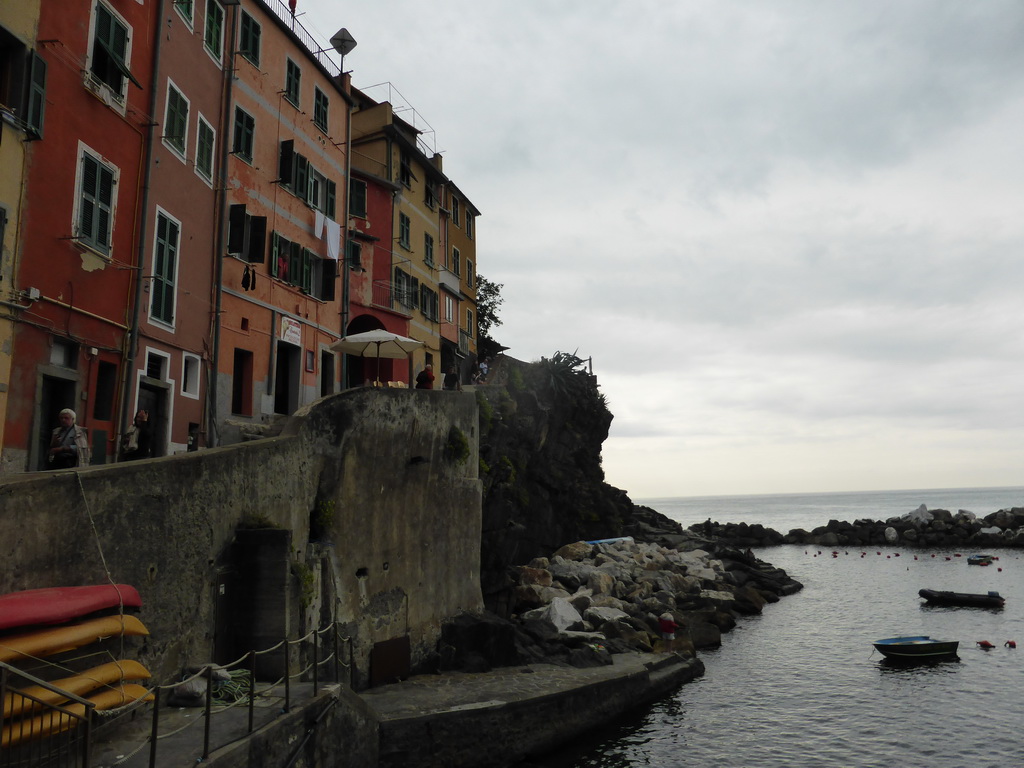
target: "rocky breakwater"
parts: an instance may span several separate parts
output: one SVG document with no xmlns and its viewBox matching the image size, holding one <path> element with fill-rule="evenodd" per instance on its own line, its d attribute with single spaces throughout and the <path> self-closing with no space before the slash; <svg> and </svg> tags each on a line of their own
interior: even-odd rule
<svg viewBox="0 0 1024 768">
<path fill-rule="evenodd" d="M 577 542 L 563 546 L 553 554 L 512 569 L 514 612 L 508 621 L 494 616 L 462 616 L 445 627 L 442 640 L 442 668 L 481 671 L 490 667 L 529 662 L 543 662 L 583 667 L 612 663 L 612 653 L 671 651 L 692 658 L 698 649 L 720 645 L 722 633 L 733 629 L 739 616 L 760 613 L 765 605 L 802 588 L 783 571 L 737 550 L 674 533 L 689 549 L 670 548 L 654 542 L 639 542 L 630 537 L 597 543 Z M 678 626 L 675 640 L 665 643 L 659 635 L 659 617 L 669 613 Z"/>
<path fill-rule="evenodd" d="M 697 649 L 720 645 L 722 633 L 734 628 L 738 616 L 760 613 L 765 605 L 801 588 L 780 570 L 736 550 L 721 549 L 715 554 L 700 548 L 684 551 L 628 539 L 599 543 L 576 542 L 562 547 L 549 558 L 538 558 L 518 569 L 517 608 L 524 630 L 539 641 L 559 641 L 570 648 L 578 642 L 616 652 L 664 650 L 694 655 Z M 668 613 L 679 626 L 675 640 L 665 643 L 660 638 L 658 618 Z"/>
<path fill-rule="evenodd" d="M 903 516 L 880 520 L 862 519 L 851 522 L 832 520 L 826 525 L 811 530 L 795 529 L 785 535 L 765 527 L 742 524 L 700 523 L 689 530 L 713 537 L 724 543 L 739 547 L 759 547 L 789 544 L 828 546 L 870 546 L 895 545 L 925 547 L 985 548 L 992 547 L 1024 547 L 1024 507 L 1007 508 L 981 517 L 970 511 L 960 510 L 955 513 L 942 509 L 929 510 L 925 505 Z"/>
</svg>

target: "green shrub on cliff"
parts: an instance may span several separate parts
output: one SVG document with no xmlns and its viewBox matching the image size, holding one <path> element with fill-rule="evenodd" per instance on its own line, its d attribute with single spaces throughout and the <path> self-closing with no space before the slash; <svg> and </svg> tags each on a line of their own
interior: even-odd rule
<svg viewBox="0 0 1024 768">
<path fill-rule="evenodd" d="M 445 451 L 447 458 L 457 463 L 461 463 L 467 459 L 470 453 L 470 449 L 468 440 L 465 434 L 456 426 L 452 426 L 449 432 L 448 439 Z"/>
<path fill-rule="evenodd" d="M 482 432 L 489 430 L 493 419 L 494 411 L 487 396 L 485 395 L 483 390 L 477 389 L 475 394 L 478 407 L 480 427 Z"/>
</svg>

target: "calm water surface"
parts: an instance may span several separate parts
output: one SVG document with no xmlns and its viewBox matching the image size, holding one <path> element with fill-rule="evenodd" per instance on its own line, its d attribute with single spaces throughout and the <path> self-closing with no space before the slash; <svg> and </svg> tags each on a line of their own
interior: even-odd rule
<svg viewBox="0 0 1024 768">
<path fill-rule="evenodd" d="M 626 722 L 536 764 L 549 768 L 629 768 L 636 766 L 745 766 L 771 768 L 904 765 L 954 768 L 1024 765 L 1024 550 L 991 550 L 1001 558 L 991 567 L 966 566 L 966 552 L 893 548 L 831 552 L 797 545 L 758 550 L 757 556 L 783 568 L 805 585 L 804 591 L 768 606 L 761 616 L 744 619 L 717 650 L 700 652 L 707 674 Z M 711 517 L 721 522 L 758 522 L 780 530 L 824 524 L 829 519 L 884 518 L 908 512 L 925 502 L 930 508 L 969 509 L 981 515 L 1009 506 L 1024 506 L 1024 489 L 986 489 L 972 498 L 970 491 L 900 492 L 893 494 L 836 494 L 816 505 L 803 495 L 803 523 L 772 525 L 751 507 L 751 514 L 733 517 L 678 499 L 692 523 Z M 958 661 L 911 667 L 889 666 L 870 645 L 883 637 L 919 634 L 961 642 Z M 1005 610 L 925 607 L 916 592 L 923 587 L 971 592 L 999 591 L 1008 599 Z M 847 515 L 835 512 L 838 507 L 863 510 L 872 506 L 893 511 Z M 998 646 L 989 652 L 978 649 L 977 640 L 986 640 Z M 1017 640 L 1019 649 L 1003 647 L 1006 640 Z M 763 497 L 772 506 L 780 497 Z M 645 502 L 673 516 L 669 509 Z"/>
</svg>

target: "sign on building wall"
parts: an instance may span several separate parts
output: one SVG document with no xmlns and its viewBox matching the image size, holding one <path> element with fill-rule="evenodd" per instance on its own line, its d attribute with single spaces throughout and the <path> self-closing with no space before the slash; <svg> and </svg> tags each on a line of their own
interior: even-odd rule
<svg viewBox="0 0 1024 768">
<path fill-rule="evenodd" d="M 301 324 L 296 320 L 286 317 L 281 318 L 279 339 L 297 346 L 301 346 L 302 339 L 301 330 Z"/>
</svg>

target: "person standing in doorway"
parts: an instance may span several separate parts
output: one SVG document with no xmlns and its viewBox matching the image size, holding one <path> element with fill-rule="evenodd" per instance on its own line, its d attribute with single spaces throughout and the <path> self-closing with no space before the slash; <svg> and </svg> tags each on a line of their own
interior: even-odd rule
<svg viewBox="0 0 1024 768">
<path fill-rule="evenodd" d="M 58 418 L 59 426 L 53 430 L 48 455 L 50 467 L 54 469 L 74 468 L 89 465 L 90 452 L 86 430 L 76 424 L 76 414 L 72 409 L 67 408 L 60 411 Z"/>
<path fill-rule="evenodd" d="M 462 391 L 461 383 L 457 367 L 456 365 L 452 365 L 448 373 L 444 375 L 443 384 L 443 389 L 450 391 Z"/>
<path fill-rule="evenodd" d="M 140 409 L 135 416 L 132 426 L 127 429 L 122 439 L 121 461 L 126 461 L 147 458 L 151 457 L 151 433 L 148 410 Z"/>
</svg>

